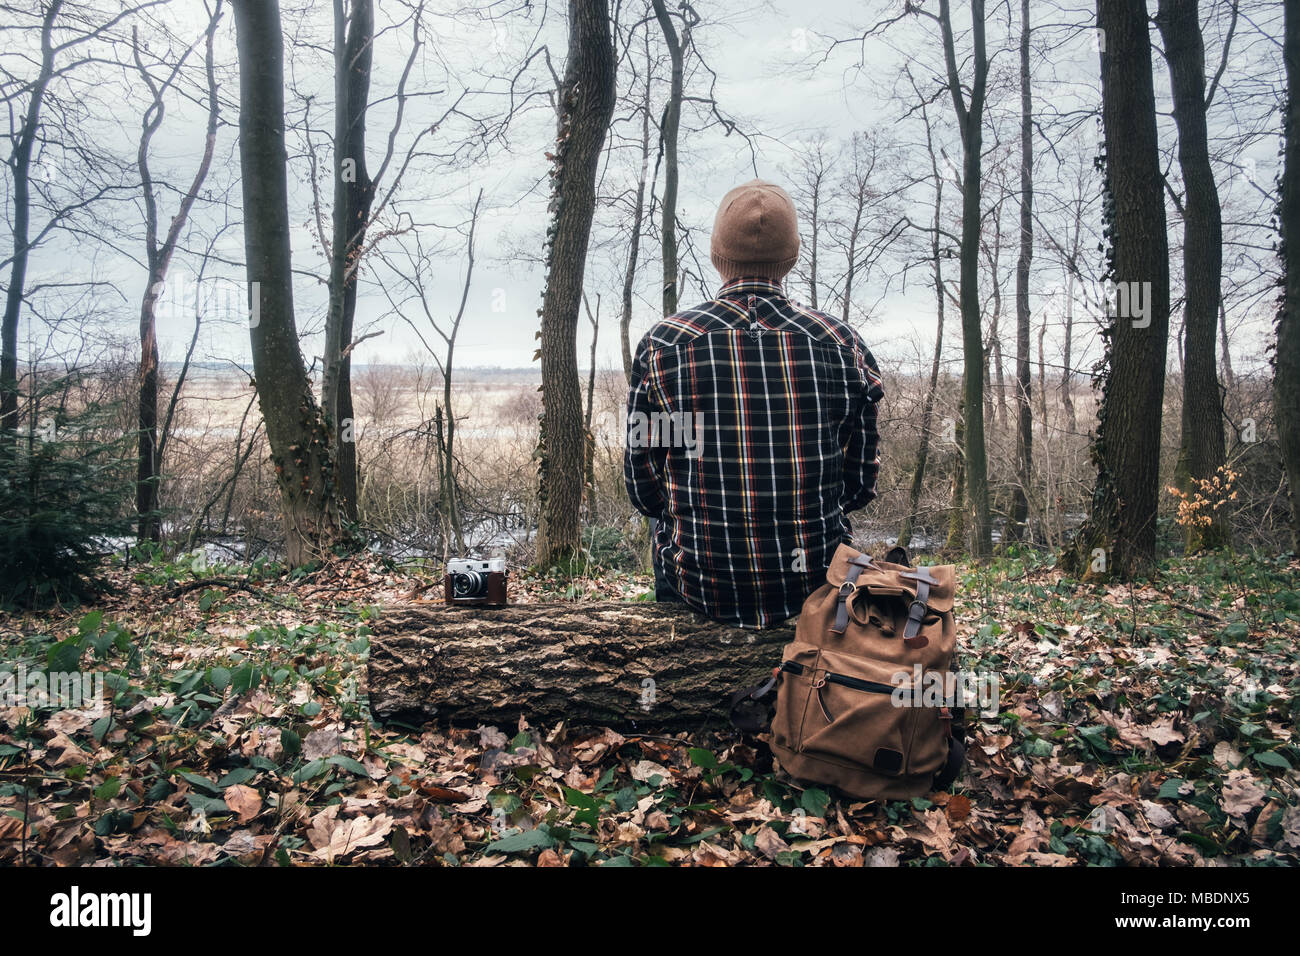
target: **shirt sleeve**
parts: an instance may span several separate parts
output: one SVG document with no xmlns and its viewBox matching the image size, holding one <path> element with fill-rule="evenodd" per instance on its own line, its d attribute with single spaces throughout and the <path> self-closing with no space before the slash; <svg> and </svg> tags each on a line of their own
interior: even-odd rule
<svg viewBox="0 0 1300 956">
<path fill-rule="evenodd" d="M 653 417 L 661 408 L 655 398 L 652 361 L 652 349 L 647 335 L 638 345 L 633 363 L 627 403 L 628 411 L 624 468 L 625 484 L 632 504 L 640 513 L 659 520 L 665 512 L 662 477 L 668 449 L 649 440 L 650 428 L 649 423 L 657 420 Z"/>
<path fill-rule="evenodd" d="M 859 375 L 859 389 L 853 400 L 848 418 L 841 433 L 841 446 L 843 450 L 843 490 L 840 507 L 845 515 L 864 507 L 876 498 L 876 482 L 880 466 L 877 406 L 884 396 L 882 381 L 875 359 L 860 341 L 855 344 L 855 359 Z"/>
</svg>

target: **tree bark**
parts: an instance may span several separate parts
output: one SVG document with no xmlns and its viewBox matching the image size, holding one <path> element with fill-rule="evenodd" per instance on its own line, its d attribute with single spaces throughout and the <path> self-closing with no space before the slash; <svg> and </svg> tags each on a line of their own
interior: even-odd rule
<svg viewBox="0 0 1300 956">
<path fill-rule="evenodd" d="M 812 192 L 811 213 L 809 223 L 809 248 L 810 252 L 809 261 L 809 283 L 810 305 L 813 310 L 819 309 L 818 281 L 818 247 L 820 227 L 821 183 L 819 174 L 812 186 Z"/>
<path fill-rule="evenodd" d="M 1072 367 L 1071 369 L 1073 342 L 1075 276 L 1071 274 L 1067 279 L 1067 294 L 1064 319 L 1065 324 L 1062 351 L 1062 366 L 1060 391 L 1062 405 L 1066 413 L 1068 431 L 1072 434 L 1077 431 L 1077 416 L 1073 400 Z M 1046 424 L 1046 398 L 1045 397 L 1041 416 Z M 1041 342 L 1043 333 L 1040 332 L 1040 362 L 1042 353 Z M 1044 330 L 1047 323 L 1044 318 Z"/>
<path fill-rule="evenodd" d="M 1096 579 L 1144 577 L 1154 565 L 1160 441 L 1169 323 L 1169 266 L 1163 182 L 1160 168 L 1146 5 L 1128 0 L 1098 0 L 1098 25 L 1105 40 L 1101 60 L 1103 126 L 1105 131 L 1105 207 L 1111 241 L 1109 278 L 1117 291 L 1107 319 L 1098 426 L 1093 454 L 1099 469 L 1089 518 L 1061 562 L 1067 571 Z"/>
<path fill-rule="evenodd" d="M 955 458 L 952 476 L 948 529 L 945 550 L 950 553 L 960 553 L 966 548 L 967 514 L 965 497 L 966 485 L 964 429 L 965 418 L 963 406 L 965 402 L 966 389 L 964 380 L 959 390 L 958 409 L 954 425 Z"/>
<path fill-rule="evenodd" d="M 1225 386 L 1229 394 L 1235 393 L 1236 383 L 1232 363 L 1226 315 L 1226 310 L 1222 297 L 1220 297 L 1219 308 L 1219 323 L 1220 345 L 1222 360 L 1222 372 Z"/>
<path fill-rule="evenodd" d="M 623 368 L 626 380 L 630 383 L 633 358 L 630 331 L 633 307 L 633 298 L 645 212 L 644 208 L 650 149 L 651 67 L 647 39 L 646 74 L 646 90 L 642 110 L 641 164 L 636 194 L 627 267 L 625 271 L 622 294 L 622 311 L 619 328 Z"/>
<path fill-rule="evenodd" d="M 688 20 L 679 38 L 664 0 L 652 0 L 653 8 L 669 52 L 671 64 L 670 90 L 661 125 L 661 138 L 664 149 L 665 176 L 662 203 L 661 244 L 663 273 L 662 306 L 664 317 L 677 312 L 678 298 L 678 276 L 676 222 L 679 171 L 678 162 L 678 140 L 684 79 L 684 52 L 688 42 L 693 21 Z"/>
<path fill-rule="evenodd" d="M 540 513 L 536 559 L 541 567 L 553 565 L 574 554 L 580 546 L 579 518 L 583 483 L 583 435 L 581 391 L 577 367 L 576 336 L 588 242 L 594 210 L 596 169 L 615 104 L 616 66 L 610 30 L 608 0 L 569 0 L 569 46 L 564 78 L 559 94 L 559 132 L 554 171 L 553 221 L 547 258 L 547 278 L 542 308 L 541 347 L 543 414 L 539 439 L 539 493 Z"/>
<path fill-rule="evenodd" d="M 205 69 L 208 97 L 208 118 L 203 150 L 199 165 L 161 244 L 157 242 L 158 210 L 148 158 L 150 144 L 164 117 L 164 96 L 170 87 L 171 79 L 160 85 L 155 84 L 140 58 L 136 30 L 132 34 L 136 66 L 154 97 L 144 117 L 137 158 L 145 209 L 147 282 L 141 305 L 139 326 L 141 355 L 138 383 L 136 508 L 138 517 L 137 534 L 140 541 L 160 539 L 161 519 L 159 508 L 163 439 L 158 432 L 158 398 L 159 354 L 157 344 L 157 301 L 164 288 L 171 262 L 182 231 L 209 171 L 214 153 L 219 121 L 219 102 L 214 60 L 214 37 L 222 12 L 220 0 L 215 7 L 205 35 Z"/>
<path fill-rule="evenodd" d="M 1014 540 L 1027 539 L 1028 496 L 1032 481 L 1031 320 L 1029 283 L 1033 249 L 1033 106 L 1031 85 L 1029 0 L 1021 0 L 1020 74 L 1021 104 L 1020 235 L 1016 274 L 1017 355 L 1016 360 L 1017 447 L 1016 462 L 1017 475 L 1007 535 Z"/>
<path fill-rule="evenodd" d="M 340 536 L 332 441 L 313 391 L 299 344 L 294 318 L 283 101 L 283 43 L 278 0 L 234 0 L 240 75 L 240 153 L 243 208 L 245 212 L 245 252 L 250 301 L 250 332 L 256 385 L 279 487 L 286 535 L 286 561 L 294 566 L 327 557 Z"/>
<path fill-rule="evenodd" d="M 908 549 L 914 531 L 928 460 L 934 409 L 940 375 L 944 332 L 946 291 L 942 273 L 942 252 L 940 242 L 942 219 L 943 180 L 937 165 L 928 115 L 923 108 L 926 127 L 927 144 L 935 186 L 934 211 L 931 238 L 931 264 L 936 300 L 937 314 L 936 335 L 928 388 L 921 415 L 919 445 L 909 491 L 909 503 L 897 541 L 898 546 Z"/>
<path fill-rule="evenodd" d="M 1178 156 L 1185 186 L 1183 262 L 1185 293 L 1181 437 L 1175 482 L 1186 492 L 1196 480 L 1213 478 L 1225 460 L 1223 409 L 1217 373 L 1216 337 L 1221 291 L 1222 243 L 1221 207 L 1210 159 L 1207 136 L 1204 47 L 1196 0 L 1159 0 L 1157 18 L 1170 74 L 1178 136 Z M 1223 511 L 1208 528 L 1187 527 L 1187 549 L 1216 548 L 1226 542 L 1230 531 Z"/>
<path fill-rule="evenodd" d="M 350 521 L 358 520 L 358 485 L 356 437 L 350 381 L 351 346 L 356 304 L 358 271 L 375 190 L 366 165 L 366 126 L 373 46 L 373 0 L 351 0 L 349 16 L 343 0 L 334 0 L 335 54 L 335 129 L 332 165 L 334 183 L 330 259 L 329 294 L 322 389 L 323 412 L 335 442 L 340 506 Z"/>
<path fill-rule="evenodd" d="M 1289 488 L 1291 507 L 1292 550 L 1300 554 L 1300 2 L 1288 0 L 1284 8 L 1283 56 L 1287 75 L 1287 99 L 1285 109 L 1284 173 L 1282 177 L 1279 216 L 1282 240 L 1283 296 L 1278 318 L 1273 390 L 1281 453 Z"/>
<path fill-rule="evenodd" d="M 443 408 L 446 414 L 445 441 L 443 427 L 439 424 L 441 470 L 440 481 L 440 507 L 445 518 L 447 530 L 443 547 L 454 547 L 457 554 L 465 554 L 464 531 L 464 518 L 461 506 L 461 491 L 457 471 L 456 446 L 456 419 L 453 403 L 454 354 L 459 332 L 465 317 L 476 259 L 475 246 L 478 218 L 484 191 L 480 187 L 472 210 L 467 239 L 467 264 L 461 299 L 449 333 L 443 336 L 446 347 L 446 357 L 441 366 L 443 375 Z"/>
<path fill-rule="evenodd" d="M 962 321 L 964 362 L 963 435 L 966 504 L 973 518 L 971 551 L 977 559 L 992 554 L 983 394 L 983 335 L 978 283 L 981 216 L 982 148 L 982 123 L 988 68 L 985 40 L 985 0 L 971 0 L 973 74 L 969 103 L 964 100 L 958 69 L 949 0 L 940 0 L 939 21 L 942 29 L 949 88 L 963 143 L 963 194 L 960 254 L 960 301 Z"/>
<path fill-rule="evenodd" d="M 596 381 L 596 369 L 598 342 L 600 325 L 600 311 L 601 297 L 597 294 L 597 303 L 595 313 L 591 310 L 589 302 L 584 292 L 583 301 L 592 332 L 592 337 L 589 356 L 589 364 L 584 422 L 585 451 L 584 468 L 584 485 L 589 494 L 588 507 L 591 514 L 595 514 L 595 503 L 594 499 L 595 483 L 594 457 L 595 453 L 595 436 L 592 429 L 594 412 L 594 392 Z"/>
<path fill-rule="evenodd" d="M 12 254 L 4 315 L 0 323 L 0 447 L 7 449 L 16 439 L 18 424 L 17 341 L 19 319 L 25 292 L 26 272 L 30 249 L 30 174 L 33 149 L 39 131 L 41 111 L 46 89 L 54 73 L 53 26 L 64 0 L 51 0 L 45 11 L 41 34 L 42 57 L 39 73 L 32 85 L 25 114 L 8 162 L 13 178 L 12 220 L 11 224 Z"/>
<path fill-rule="evenodd" d="M 1048 320 L 1045 314 L 1039 326 L 1037 339 L 1039 410 L 1040 420 L 1046 425 L 1048 418 L 1047 389 L 1045 367 L 1045 337 L 1047 329 Z M 1070 307 L 1067 302 L 1066 311 L 1068 316 Z M 1067 329 L 1069 321 L 1067 317 Z"/>
<path fill-rule="evenodd" d="M 1000 255 L 1002 247 L 1001 228 L 1001 213 L 1000 208 L 993 218 L 994 234 L 991 243 L 983 243 L 989 265 L 991 307 L 989 311 L 989 324 L 983 359 L 984 379 L 984 414 L 986 426 L 997 432 L 1002 428 L 1007 417 L 1004 368 L 1001 339 L 1001 323 L 1003 307 L 1000 265 Z"/>
<path fill-rule="evenodd" d="M 670 730 L 697 729 L 704 721 L 726 722 L 726 697 L 735 689 L 761 682 L 779 661 L 783 645 L 793 638 L 793 627 L 745 630 L 713 622 L 680 605 L 607 601 L 515 605 L 499 608 L 434 605 L 407 606 L 382 615 L 372 627 L 368 668 L 371 711 L 379 717 L 506 726 L 523 716 L 537 726 L 564 720 L 576 723 Z"/>
</svg>

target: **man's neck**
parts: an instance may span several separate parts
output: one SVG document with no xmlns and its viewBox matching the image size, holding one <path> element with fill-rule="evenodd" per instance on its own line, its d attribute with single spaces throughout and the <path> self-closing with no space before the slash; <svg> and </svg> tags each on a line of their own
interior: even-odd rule
<svg viewBox="0 0 1300 956">
<path fill-rule="evenodd" d="M 759 276 L 741 276 L 725 281 L 718 293 L 719 298 L 737 293 L 778 295 L 785 296 L 781 281 Z"/>
</svg>

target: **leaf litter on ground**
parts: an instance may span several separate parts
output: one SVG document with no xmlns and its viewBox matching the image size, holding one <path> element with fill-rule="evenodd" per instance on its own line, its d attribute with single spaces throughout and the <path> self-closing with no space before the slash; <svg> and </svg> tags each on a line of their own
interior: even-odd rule
<svg viewBox="0 0 1300 956">
<path fill-rule="evenodd" d="M 364 696 L 368 624 L 389 603 L 436 599 L 436 586 L 387 562 L 340 559 L 304 577 L 263 573 L 254 586 L 189 587 L 173 566 L 109 570 L 120 591 L 91 611 L 0 615 L 0 666 L 101 671 L 108 700 L 104 713 L 0 705 L 0 860 L 2 864 L 612 866 L 1294 865 L 1300 857 L 1300 754 L 1295 737 L 1300 666 L 1300 597 L 1294 561 L 1221 555 L 1166 562 L 1157 580 L 1140 588 L 1091 586 L 1063 578 L 1042 557 L 1028 556 L 963 567 L 958 639 L 964 671 L 997 677 L 998 701 L 987 713 L 967 713 L 968 765 L 952 790 L 906 801 L 862 801 L 788 780 L 763 759 L 761 742 L 724 732 L 654 736 L 566 721 L 554 726 L 409 727 L 374 723 Z M 652 585 L 646 576 L 616 574 L 555 582 L 539 576 L 523 579 L 514 600 L 643 598 Z"/>
</svg>

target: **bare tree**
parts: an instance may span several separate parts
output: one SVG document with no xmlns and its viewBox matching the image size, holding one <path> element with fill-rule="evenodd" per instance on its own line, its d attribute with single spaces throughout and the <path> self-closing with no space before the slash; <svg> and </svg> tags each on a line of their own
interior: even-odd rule
<svg viewBox="0 0 1300 956">
<path fill-rule="evenodd" d="M 646 67 L 644 97 L 638 109 L 641 118 L 640 165 L 632 219 L 628 257 L 624 275 L 622 293 L 622 309 L 619 328 L 624 377 L 630 381 L 633 360 L 630 333 L 634 292 L 645 213 L 646 190 L 651 142 L 650 133 L 652 65 L 647 31 L 644 40 Z"/>
<path fill-rule="evenodd" d="M 808 149 L 799 155 L 795 195 L 799 208 L 808 211 L 803 220 L 808 241 L 801 243 L 801 252 L 807 253 L 807 267 L 806 278 L 809 289 L 809 305 L 814 309 L 819 309 L 819 253 L 821 236 L 826 227 L 825 208 L 830 190 L 831 161 L 824 136 L 817 136 L 810 142 Z M 800 265 L 796 265 L 797 272 L 804 272 Z"/>
<path fill-rule="evenodd" d="M 539 436 L 539 523 L 536 560 L 541 567 L 550 566 L 575 554 L 581 543 L 579 527 L 584 464 L 581 395 L 576 359 L 576 336 L 588 242 L 595 208 L 595 181 L 597 166 L 616 101 L 616 67 L 611 36 L 608 0 L 569 0 L 569 40 L 564 79 L 558 94 L 558 131 L 553 173 L 552 223 L 547 254 L 547 274 L 540 335 L 544 409 Z"/>
<path fill-rule="evenodd" d="M 145 216 L 145 251 L 148 280 L 141 304 L 139 325 L 141 353 L 138 388 L 138 446 L 136 504 L 140 540 L 159 540 L 162 519 L 158 511 L 162 461 L 158 422 L 159 361 L 156 308 L 166 283 L 169 267 L 192 208 L 209 173 L 216 143 L 220 110 L 214 60 L 214 38 L 222 13 L 222 0 L 218 0 L 212 9 L 204 36 L 204 67 L 207 87 L 208 115 L 204 144 L 198 167 L 160 244 L 159 239 L 158 199 L 149 160 L 150 143 L 165 119 L 165 97 L 194 46 L 177 59 L 164 79 L 157 81 L 144 62 L 136 28 L 132 29 L 132 53 L 136 70 L 152 97 L 143 117 L 137 159 Z"/>
<path fill-rule="evenodd" d="M 373 0 L 333 0 L 335 97 L 333 154 L 331 160 L 333 191 L 330 241 L 322 241 L 329 258 L 329 309 L 327 314 L 322 383 L 322 406 L 337 447 L 340 504 L 349 520 L 357 521 L 359 475 L 351 380 L 351 355 L 359 340 L 354 331 L 359 274 L 365 255 L 387 235 L 411 227 L 409 222 L 372 235 L 371 230 L 389 207 L 423 140 L 456 110 L 465 93 L 456 99 L 444 114 L 413 137 L 404 155 L 397 153 L 397 141 L 407 116 L 410 80 L 423 48 L 423 0 L 410 3 L 411 45 L 392 97 L 396 102 L 395 115 L 386 137 L 386 149 L 373 176 L 366 160 L 367 143 L 366 122 L 371 106 L 371 80 L 375 31 Z M 443 90 L 425 90 L 421 95 L 436 95 Z"/>
<path fill-rule="evenodd" d="M 1107 201 L 1106 215 L 1110 228 L 1110 278 L 1116 291 L 1107 321 L 1105 363 L 1100 371 L 1101 401 L 1094 453 L 1099 468 L 1089 519 L 1061 560 L 1067 571 L 1100 577 L 1144 575 L 1154 563 L 1161 419 L 1169 322 L 1169 262 L 1146 5 L 1128 0 L 1098 0 L 1098 26 L 1102 40 L 1101 65 Z"/>
<path fill-rule="evenodd" d="M 584 290 L 583 303 L 592 333 L 590 351 L 584 423 L 584 484 L 589 489 L 594 489 L 594 467 L 595 437 L 592 430 L 594 410 L 594 393 L 596 378 L 597 351 L 599 332 L 601 296 L 597 294 L 594 313 Z"/>
<path fill-rule="evenodd" d="M 1020 236 L 1016 272 L 1017 353 L 1016 370 L 1017 438 L 1016 467 L 1017 476 L 1007 535 L 1018 540 L 1027 535 L 1028 496 L 1032 479 L 1032 461 L 1031 350 L 1030 273 L 1033 254 L 1033 107 L 1030 62 L 1030 43 L 1031 35 L 1029 0 L 1021 0 L 1020 72 L 1021 100 L 1020 125 Z"/>
<path fill-rule="evenodd" d="M 930 236 L 929 257 L 936 302 L 936 326 L 935 341 L 928 385 L 922 409 L 917 455 L 913 469 L 909 491 L 908 504 L 898 538 L 898 545 L 907 549 L 910 545 L 926 473 L 932 435 L 934 408 L 940 375 L 944 332 L 946 295 L 942 265 L 945 250 L 941 244 L 945 234 L 943 227 L 943 192 L 944 180 L 940 171 L 927 104 L 922 97 L 920 107 L 926 135 L 926 145 L 934 187 L 934 206 Z"/>
<path fill-rule="evenodd" d="M 1183 391 L 1180 446 L 1176 475 L 1178 486 L 1187 492 L 1193 481 L 1212 478 L 1225 460 L 1223 409 L 1217 373 L 1216 342 L 1222 263 L 1222 215 L 1208 145 L 1205 53 L 1196 0 L 1159 0 L 1156 22 L 1162 35 L 1170 75 L 1178 137 L 1178 155 L 1186 194 L 1182 206 L 1184 222 L 1183 254 L 1184 290 Z M 1220 546 L 1230 534 L 1225 515 L 1219 512 L 1208 527 L 1187 526 L 1187 543 L 1190 549 Z"/>
<path fill-rule="evenodd" d="M 972 75 L 969 98 L 963 93 L 949 0 L 940 0 L 938 15 L 908 3 L 909 10 L 937 21 L 940 26 L 949 90 L 963 145 L 962 191 L 963 195 L 960 258 L 960 295 L 963 337 L 964 369 L 963 432 L 966 506 L 972 515 L 972 553 L 977 557 L 987 557 L 992 551 L 983 396 L 983 337 L 979 290 L 982 160 L 982 128 L 988 73 L 988 60 L 985 41 L 985 5 L 983 0 L 971 0 L 972 42 L 971 65 Z"/>
<path fill-rule="evenodd" d="M 32 22 L 4 23 L 6 43 L 18 32 L 38 35 L 40 51 L 34 76 L 28 80 L 6 69 L 0 72 L 0 89 L 9 113 L 9 154 L 4 158 L 12 179 L 10 221 L 11 255 L 0 263 L 9 270 L 3 317 L 0 321 L 0 449 L 12 447 L 19 421 L 19 399 L 17 341 L 20 316 L 29 293 L 27 274 L 32 252 L 60 229 L 77 235 L 76 219 L 112 193 L 125 193 L 130 187 L 119 181 L 120 162 L 102 149 L 100 144 L 73 128 L 76 112 L 84 119 L 86 86 L 59 96 L 56 87 L 84 69 L 103 63 L 103 55 L 96 47 L 97 41 L 118 39 L 116 28 L 124 21 L 165 0 L 144 0 L 133 5 L 120 4 L 113 14 L 92 4 L 68 3 L 63 0 L 39 0 L 34 12 L 6 4 L 6 18 L 24 13 Z M 68 195 L 56 199 L 32 177 L 36 153 L 57 150 L 72 158 L 60 181 L 76 180 Z M 73 279 L 63 285 L 112 288 L 109 284 Z M 33 224 L 33 211 L 46 213 L 44 223 Z"/>
<path fill-rule="evenodd" d="M 357 290 L 357 279 L 375 187 L 366 166 L 366 127 L 374 38 L 373 0 L 333 0 L 335 73 L 334 150 L 331 164 L 333 185 L 332 237 L 329 249 L 329 302 L 321 393 L 324 416 L 336 446 L 340 505 L 349 520 L 357 520 L 357 460 L 353 422 L 351 379 L 351 349 Z"/>
<path fill-rule="evenodd" d="M 1278 313 L 1273 391 L 1282 457 L 1290 493 L 1292 545 L 1294 551 L 1300 552 L 1300 3 L 1290 0 L 1285 4 L 1283 50 L 1287 88 L 1285 115 L 1284 166 L 1279 214 L 1282 240 L 1282 261 L 1284 280 L 1281 306 Z"/>
<path fill-rule="evenodd" d="M 332 438 L 314 394 L 300 348 L 294 316 L 284 117 L 283 37 L 278 0 L 233 0 L 240 71 L 240 154 L 252 350 L 258 395 L 281 496 L 288 563 L 295 566 L 327 557 L 341 536 Z"/>
<path fill-rule="evenodd" d="M 456 440 L 457 418 L 453 403 L 456 346 L 466 312 L 476 259 L 476 234 L 484 194 L 479 188 L 466 229 L 466 267 L 458 309 L 446 326 L 434 311 L 437 285 L 432 271 L 443 256 L 441 248 L 425 246 L 420 230 L 414 230 L 399 245 L 401 260 L 394 253 L 380 252 L 381 257 L 391 273 L 399 278 L 407 294 L 400 295 L 383 283 L 384 291 L 394 312 L 410 326 L 434 360 L 442 384 L 442 401 L 435 406 L 433 432 L 437 455 L 438 509 L 442 519 L 444 552 L 453 546 L 457 552 L 464 552 L 464 519 Z M 427 326 L 442 343 L 436 348 L 414 320 L 408 305 L 412 300 L 416 302 Z"/>
<path fill-rule="evenodd" d="M 664 188 L 661 200 L 661 240 L 663 272 L 662 307 L 665 317 L 676 312 L 678 300 L 678 255 L 676 225 L 679 169 L 678 164 L 678 139 L 684 90 L 684 61 L 691 42 L 691 31 L 700 19 L 689 3 L 682 2 L 680 7 L 683 23 L 680 36 L 664 0 L 652 0 L 653 8 L 667 45 L 671 61 L 670 89 L 660 126 L 661 138 L 664 154 Z"/>
<path fill-rule="evenodd" d="M 836 224 L 840 236 L 836 244 L 844 253 L 844 270 L 840 287 L 841 319 L 849 324 L 856 279 L 866 285 L 871 276 L 871 270 L 888 250 L 904 224 L 904 219 L 885 224 L 878 215 L 884 194 L 877 180 L 877 170 L 882 151 L 880 140 L 875 134 L 859 132 L 853 134 L 848 145 L 849 164 L 837 191 L 845 198 L 846 212 L 842 221 Z"/>
</svg>

